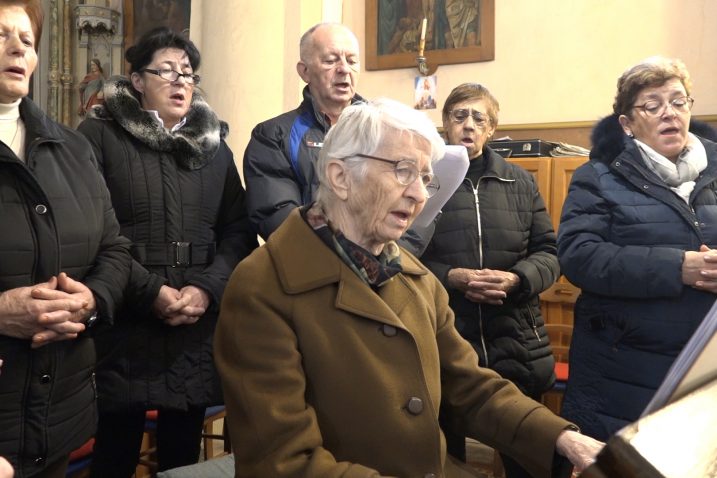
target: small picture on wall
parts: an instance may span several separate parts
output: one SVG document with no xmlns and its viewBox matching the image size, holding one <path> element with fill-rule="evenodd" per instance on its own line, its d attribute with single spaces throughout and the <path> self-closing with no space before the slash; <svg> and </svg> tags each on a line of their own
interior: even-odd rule
<svg viewBox="0 0 717 478">
<path fill-rule="evenodd" d="M 433 75 L 429 76 L 418 76 L 415 78 L 414 89 L 414 99 L 415 109 L 436 109 L 437 75 Z"/>
</svg>

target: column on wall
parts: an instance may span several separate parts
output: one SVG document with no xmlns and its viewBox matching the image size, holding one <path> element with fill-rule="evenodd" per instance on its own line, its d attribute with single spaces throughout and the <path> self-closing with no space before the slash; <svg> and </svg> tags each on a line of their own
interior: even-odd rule
<svg viewBox="0 0 717 478">
<path fill-rule="evenodd" d="M 48 73 L 48 81 L 49 89 L 48 93 L 47 112 L 48 116 L 54 120 L 58 120 L 58 99 L 60 74 L 59 69 L 59 32 L 58 21 L 59 17 L 58 8 L 58 0 L 50 0 L 50 67 Z"/>
</svg>

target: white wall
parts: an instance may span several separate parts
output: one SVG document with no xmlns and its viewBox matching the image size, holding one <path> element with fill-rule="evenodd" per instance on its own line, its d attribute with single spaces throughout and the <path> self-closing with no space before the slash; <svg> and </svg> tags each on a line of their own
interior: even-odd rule
<svg viewBox="0 0 717 478">
<path fill-rule="evenodd" d="M 694 113 L 700 115 L 717 115 L 717 90 L 714 86 L 717 78 L 717 0 L 496 0 L 496 48 L 494 61 L 459 65 L 446 65 L 438 68 L 438 110 L 428 112 L 438 125 L 444 98 L 453 86 L 466 81 L 477 81 L 484 84 L 496 95 L 501 105 L 500 123 L 505 124 L 593 121 L 610 112 L 617 78 L 627 67 L 648 56 L 656 54 L 682 58 L 693 76 L 695 104 Z M 300 34 L 315 23 L 342 15 L 344 23 L 356 33 L 364 48 L 364 0 L 193 0 L 192 36 L 203 54 L 202 84 L 210 102 L 231 128 L 229 142 L 239 162 L 254 124 L 298 106 L 303 85 L 295 70 Z M 387 96 L 412 104 L 415 68 L 379 71 L 362 71 L 358 91 L 366 97 Z"/>
</svg>

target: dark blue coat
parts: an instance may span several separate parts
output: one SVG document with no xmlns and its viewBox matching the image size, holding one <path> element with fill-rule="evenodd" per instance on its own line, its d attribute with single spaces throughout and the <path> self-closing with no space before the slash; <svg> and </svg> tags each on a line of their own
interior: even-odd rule
<svg viewBox="0 0 717 478">
<path fill-rule="evenodd" d="M 717 249 L 717 144 L 703 139 L 709 165 L 698 177 L 689 205 L 660 180 L 645 164 L 635 143 L 622 132 L 615 114 L 602 120 L 593 131 L 593 145 L 590 161 L 575 171 L 563 209 L 558 239 L 558 254 L 562 271 L 570 281 L 583 290 L 575 306 L 575 327 L 570 355 L 570 377 L 562 411 L 564 416 L 579 425 L 584 433 L 603 440 L 639 416 L 659 386 L 672 363 L 715 300 L 715 296 L 684 285 L 681 278 L 684 251 L 697 251 L 702 243 Z"/>
</svg>

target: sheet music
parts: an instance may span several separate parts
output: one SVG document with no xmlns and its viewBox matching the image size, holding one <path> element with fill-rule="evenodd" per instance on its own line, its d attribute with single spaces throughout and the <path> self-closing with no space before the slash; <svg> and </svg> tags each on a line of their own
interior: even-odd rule
<svg viewBox="0 0 717 478">
<path fill-rule="evenodd" d="M 461 145 L 447 145 L 444 157 L 440 160 L 433 164 L 433 172 L 438 177 L 440 188 L 435 195 L 427 200 L 423 210 L 415 219 L 414 225 L 422 228 L 430 225 L 443 207 L 457 189 L 465 177 L 469 165 L 469 161 L 466 148 Z"/>
</svg>

